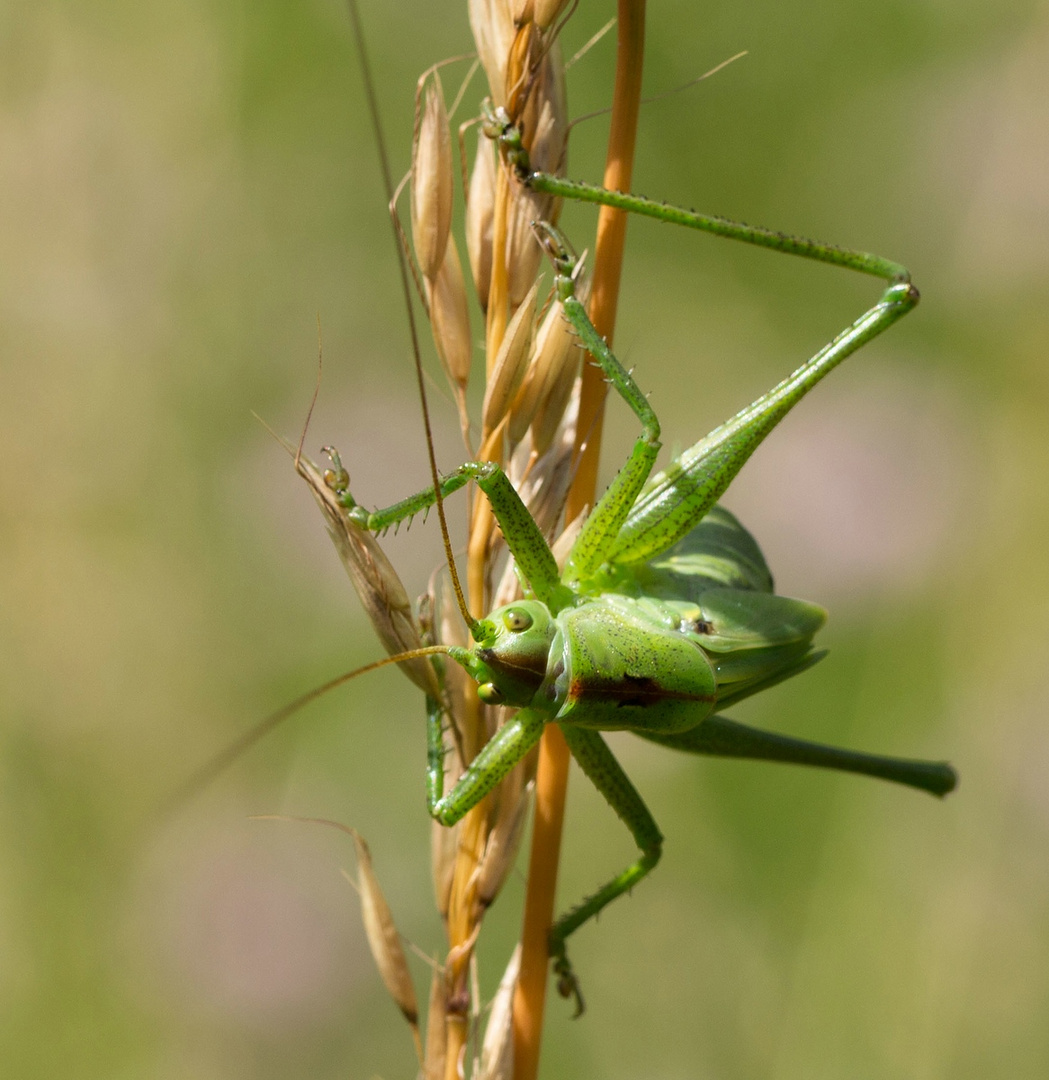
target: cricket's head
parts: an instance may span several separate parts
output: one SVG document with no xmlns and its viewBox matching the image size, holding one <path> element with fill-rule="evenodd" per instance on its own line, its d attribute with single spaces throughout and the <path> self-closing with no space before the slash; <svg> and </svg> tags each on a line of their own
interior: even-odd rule
<svg viewBox="0 0 1049 1080">
<path fill-rule="evenodd" d="M 557 627 L 546 605 L 536 600 L 520 600 L 495 610 L 486 618 L 478 622 L 472 631 L 476 643 L 470 649 L 449 649 L 449 655 L 464 667 L 478 685 L 478 695 L 485 703 L 524 707 L 530 703 L 546 676 L 550 649 Z"/>
</svg>

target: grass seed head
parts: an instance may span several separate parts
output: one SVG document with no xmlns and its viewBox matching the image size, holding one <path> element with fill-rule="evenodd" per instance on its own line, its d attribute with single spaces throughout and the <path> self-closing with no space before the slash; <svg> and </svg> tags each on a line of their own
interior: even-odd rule
<svg viewBox="0 0 1049 1080">
<path fill-rule="evenodd" d="M 447 918 L 456 859 L 458 852 L 460 825 L 448 827 L 434 820 L 431 826 L 431 868 L 436 907 L 443 920 Z M 446 788 L 450 781 L 446 773 Z"/>
<path fill-rule="evenodd" d="M 519 443 L 542 406 L 543 410 L 543 425 L 533 428 L 533 449 L 538 457 L 548 449 L 562 417 L 579 368 L 579 350 L 573 347 L 577 342 L 574 332 L 564 317 L 561 303 L 555 300 L 548 309 L 537 331 L 532 360 L 527 376 L 511 407 L 511 417 L 508 433 L 512 445 Z M 583 303 L 587 299 L 577 290 Z"/>
<path fill-rule="evenodd" d="M 542 55 L 534 89 L 525 102 L 523 111 L 517 121 L 525 134 L 532 170 L 564 175 L 568 131 L 567 98 L 564 63 L 559 43 L 555 41 Z"/>
</svg>

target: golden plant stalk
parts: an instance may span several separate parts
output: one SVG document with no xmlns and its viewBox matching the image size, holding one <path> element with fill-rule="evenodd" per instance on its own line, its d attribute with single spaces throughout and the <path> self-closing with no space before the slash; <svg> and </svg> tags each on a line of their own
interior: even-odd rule
<svg viewBox="0 0 1049 1080">
<path fill-rule="evenodd" d="M 553 914 L 570 755 L 566 741 L 556 725 L 548 725 L 541 740 L 537 773 L 533 835 L 523 925 L 521 967 L 514 1000 L 514 1080 L 533 1080 L 537 1075 L 548 970 L 547 937 Z M 645 0 L 618 0 L 617 59 L 610 133 L 603 184 L 610 190 L 630 191 L 631 185 L 643 68 Z M 568 495 L 566 517 L 571 520 L 594 500 L 606 386 L 594 364 L 584 364 L 576 436 L 577 471 Z M 608 207 L 600 208 L 589 316 L 598 332 L 612 343 L 625 245 L 627 214 Z"/>
</svg>

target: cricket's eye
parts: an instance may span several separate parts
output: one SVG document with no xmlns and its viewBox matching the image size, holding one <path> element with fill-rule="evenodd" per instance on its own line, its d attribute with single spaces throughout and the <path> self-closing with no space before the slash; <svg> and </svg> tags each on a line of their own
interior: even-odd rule
<svg viewBox="0 0 1049 1080">
<path fill-rule="evenodd" d="M 490 705 L 497 705 L 502 703 L 504 696 L 501 690 L 492 681 L 478 685 L 478 696 L 481 701 Z"/>
<path fill-rule="evenodd" d="M 523 609 L 517 608 L 508 608 L 503 615 L 504 622 L 508 630 L 515 633 L 519 633 L 529 630 L 533 624 L 533 619 L 531 615 Z"/>
</svg>

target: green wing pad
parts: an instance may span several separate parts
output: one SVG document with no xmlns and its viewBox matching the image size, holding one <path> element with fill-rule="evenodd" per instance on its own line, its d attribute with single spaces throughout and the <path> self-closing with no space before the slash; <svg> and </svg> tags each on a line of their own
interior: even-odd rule
<svg viewBox="0 0 1049 1080">
<path fill-rule="evenodd" d="M 700 594 L 712 585 L 772 593 L 774 583 L 760 548 L 752 536 L 730 512 L 716 505 L 695 528 L 676 544 L 650 562 L 631 568 L 641 594 L 668 599 L 685 599 L 698 600 Z"/>
<path fill-rule="evenodd" d="M 701 593 L 698 604 L 699 616 L 695 638 L 706 650 L 718 653 L 783 645 L 801 642 L 809 642 L 826 621 L 827 613 L 822 607 L 805 601 L 763 592 L 752 592 L 736 589 L 714 588 Z"/>
<path fill-rule="evenodd" d="M 715 673 L 719 706 L 728 698 L 737 699 L 752 692 L 754 688 L 772 684 L 809 665 L 813 637 L 825 622 L 826 612 L 817 605 L 769 593 L 725 588 L 709 588 L 700 594 L 696 602 L 681 600 L 660 600 L 648 597 L 630 599 L 617 596 L 605 597 L 607 604 L 621 608 L 629 605 L 632 612 L 645 617 L 649 623 L 691 642 L 706 653 Z"/>
<path fill-rule="evenodd" d="M 648 597 L 627 597 L 610 594 L 603 598 L 607 604 L 643 617 L 661 628 L 677 631 L 708 652 L 717 655 L 799 644 L 808 644 L 826 620 L 826 611 L 817 605 L 804 601 L 772 594 L 716 587 L 703 590 L 695 600 L 659 599 Z"/>
</svg>

